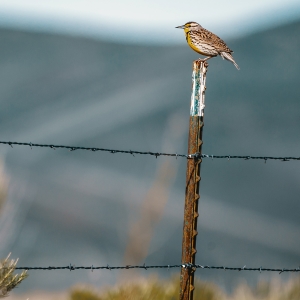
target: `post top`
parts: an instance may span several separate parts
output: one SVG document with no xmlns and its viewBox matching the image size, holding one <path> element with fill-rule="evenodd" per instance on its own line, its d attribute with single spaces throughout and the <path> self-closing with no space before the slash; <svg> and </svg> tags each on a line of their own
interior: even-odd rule
<svg viewBox="0 0 300 300">
<path fill-rule="evenodd" d="M 193 68 L 197 68 L 200 69 L 202 64 L 206 69 L 209 65 L 208 62 L 204 60 L 198 59 L 196 60 L 194 60 L 193 63 Z"/>
</svg>

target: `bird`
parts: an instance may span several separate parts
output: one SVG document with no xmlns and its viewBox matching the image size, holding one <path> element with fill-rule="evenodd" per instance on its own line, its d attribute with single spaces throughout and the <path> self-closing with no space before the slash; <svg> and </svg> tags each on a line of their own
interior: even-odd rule
<svg viewBox="0 0 300 300">
<path fill-rule="evenodd" d="M 191 21 L 183 25 L 174 28 L 184 29 L 185 34 L 187 43 L 193 50 L 202 55 L 207 56 L 205 59 L 198 59 L 198 61 L 206 61 L 211 58 L 219 55 L 223 58 L 233 63 L 235 67 L 239 70 L 240 69 L 238 65 L 235 61 L 232 55 L 233 51 L 229 48 L 223 40 L 213 33 L 204 28 L 196 22 Z"/>
</svg>

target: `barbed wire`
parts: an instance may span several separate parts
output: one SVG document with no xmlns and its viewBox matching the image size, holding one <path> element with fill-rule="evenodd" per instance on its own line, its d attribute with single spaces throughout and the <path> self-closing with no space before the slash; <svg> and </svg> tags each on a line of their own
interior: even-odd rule
<svg viewBox="0 0 300 300">
<path fill-rule="evenodd" d="M 82 150 L 92 151 L 94 152 L 99 151 L 113 153 L 111 154 L 119 153 L 130 154 L 134 156 L 134 154 L 146 155 L 150 155 L 158 157 L 159 156 L 164 156 L 187 157 L 187 155 L 180 154 L 164 153 L 159 152 L 141 151 L 124 150 L 112 149 L 103 148 L 91 147 L 66 146 L 64 145 L 42 144 L 37 144 L 29 142 L 29 143 L 12 142 L 0 141 L 0 144 L 6 144 L 11 146 L 16 145 L 28 146 L 33 147 L 39 147 L 55 149 L 60 148 L 69 149 L 69 151 Z"/>
<path fill-rule="evenodd" d="M 272 272 L 279 272 L 279 274 L 286 272 L 300 272 L 300 267 L 296 268 L 265 268 L 261 267 L 255 268 L 247 268 L 245 264 L 243 267 L 232 267 L 216 266 L 212 266 L 196 264 L 192 264 L 186 263 L 188 264 L 166 265 L 150 265 L 148 266 L 144 264 L 142 265 L 110 266 L 108 265 L 104 266 L 99 266 L 99 267 L 91 265 L 92 266 L 80 266 L 78 267 L 74 265 L 70 264 L 67 266 L 57 267 L 53 266 L 45 267 L 17 267 L 14 269 L 19 270 L 67 270 L 71 271 L 78 270 L 92 270 L 90 271 L 97 270 L 121 270 L 138 269 L 142 269 L 146 270 L 151 269 L 165 269 L 182 268 L 186 268 L 191 270 L 200 269 L 217 269 L 227 271 L 225 270 L 238 271 L 254 271 L 265 272 L 263 271 Z"/>
<path fill-rule="evenodd" d="M 277 157 L 273 156 L 257 156 L 235 155 L 212 155 L 196 153 L 188 155 L 184 154 L 172 153 L 154 152 L 148 151 L 140 151 L 126 150 L 112 149 L 92 147 L 65 146 L 65 145 L 42 144 L 38 144 L 29 142 L 30 143 L 0 141 L 0 144 L 10 145 L 13 149 L 13 145 L 28 146 L 32 149 L 32 147 L 38 147 L 56 149 L 60 148 L 69 149 L 69 151 L 82 150 L 97 152 L 97 151 L 108 152 L 113 154 L 117 153 L 130 154 L 134 156 L 134 154 L 155 156 L 156 158 L 160 156 L 165 156 L 178 157 L 183 157 L 189 159 L 200 159 L 204 158 L 219 159 L 226 159 L 231 160 L 229 159 L 260 160 L 264 160 L 265 162 L 268 160 L 278 160 L 285 161 L 296 160 L 300 160 L 300 157 L 290 157 L 292 156 L 285 157 L 281 156 Z"/>
</svg>

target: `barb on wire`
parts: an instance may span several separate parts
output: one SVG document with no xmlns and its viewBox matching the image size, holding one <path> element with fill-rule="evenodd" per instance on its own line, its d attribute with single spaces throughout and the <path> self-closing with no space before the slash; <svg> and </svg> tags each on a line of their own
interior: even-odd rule
<svg viewBox="0 0 300 300">
<path fill-rule="evenodd" d="M 227 159 L 228 161 L 231 159 L 257 160 L 262 160 L 266 163 L 267 160 L 280 160 L 286 162 L 292 160 L 300 160 L 300 157 L 286 157 L 278 156 L 280 157 L 268 156 L 257 156 L 235 155 L 212 155 L 196 153 L 188 155 L 184 154 L 172 153 L 154 152 L 148 151 L 140 151 L 126 150 L 112 149 L 92 147 L 67 146 L 63 145 L 43 144 L 39 144 L 28 142 L 30 143 L 0 141 L 0 144 L 10 145 L 13 149 L 13 145 L 28 146 L 32 149 L 34 147 L 50 148 L 55 150 L 61 148 L 68 149 L 69 151 L 82 150 L 92 151 L 95 152 L 99 151 L 106 152 L 113 154 L 118 153 L 129 154 L 134 156 L 134 154 L 147 155 L 155 156 L 156 158 L 160 156 L 169 156 L 177 158 L 178 157 L 183 157 L 189 159 L 197 159 L 210 158 L 213 160 L 214 158 L 218 159 Z"/>
<path fill-rule="evenodd" d="M 279 274 L 286 272 L 300 272 L 300 267 L 296 268 L 265 268 L 261 267 L 251 268 L 247 268 L 245 264 L 243 267 L 235 267 L 213 266 L 195 264 L 185 263 L 187 264 L 167 265 L 152 265 L 146 266 L 145 264 L 141 265 L 137 265 L 115 266 L 116 267 L 107 265 L 105 266 L 101 266 L 97 267 L 93 265 L 89 266 L 77 266 L 70 264 L 66 266 L 58 267 L 53 266 L 45 267 L 18 267 L 15 269 L 24 270 L 71 270 L 69 271 L 78 270 L 91 270 L 92 272 L 95 270 L 114 270 L 127 269 L 125 270 L 132 269 L 142 269 L 146 270 L 151 269 L 156 269 L 160 268 L 161 269 L 182 268 L 195 269 L 195 268 L 204 269 L 218 269 L 226 271 L 226 270 L 237 271 L 257 271 L 261 272 L 265 271 L 270 272 L 279 272 Z"/>
</svg>

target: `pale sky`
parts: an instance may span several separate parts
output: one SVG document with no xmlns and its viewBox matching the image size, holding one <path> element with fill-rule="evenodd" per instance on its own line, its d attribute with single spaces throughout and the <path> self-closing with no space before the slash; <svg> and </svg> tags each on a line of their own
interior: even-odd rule
<svg viewBox="0 0 300 300">
<path fill-rule="evenodd" d="M 0 26 L 3 27 L 28 29 L 36 31 L 53 32 L 80 35 L 109 40 L 134 43 L 160 44 L 181 43 L 183 33 L 174 27 L 194 20 L 223 38 L 232 38 L 292 21 L 300 18 L 300 0 L 254 0 L 250 1 L 236 0 L 223 1 L 219 0 L 209 1 L 193 0 L 150 0 L 146 1 L 140 0 L 83 0 L 0 0 Z"/>
</svg>

